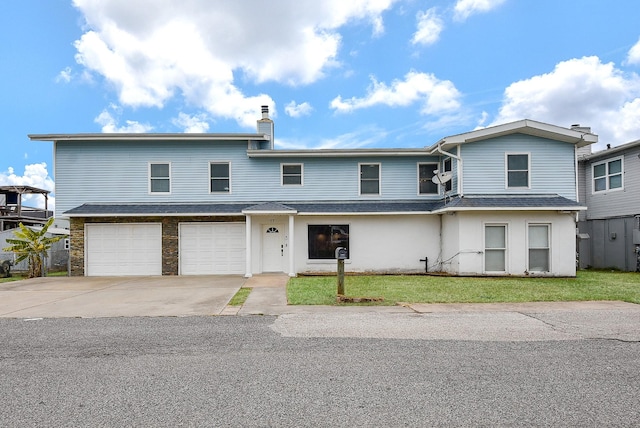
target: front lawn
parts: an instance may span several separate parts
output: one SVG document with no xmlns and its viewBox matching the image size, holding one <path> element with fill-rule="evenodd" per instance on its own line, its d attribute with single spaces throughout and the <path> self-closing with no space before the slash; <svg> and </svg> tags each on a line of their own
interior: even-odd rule
<svg viewBox="0 0 640 428">
<path fill-rule="evenodd" d="M 504 302 L 619 300 L 634 303 L 640 303 L 640 274 L 628 272 L 580 271 L 576 278 L 494 278 L 423 276 L 345 276 L 345 295 L 349 297 L 383 297 L 385 301 L 374 304 L 394 305 L 398 302 L 417 303 L 479 303 Z M 287 297 L 290 305 L 335 305 L 337 288 L 335 276 L 319 276 L 290 278 L 287 288 Z"/>
<path fill-rule="evenodd" d="M 12 272 L 11 277 L 5 278 L 0 278 L 0 283 L 18 281 L 22 280 L 27 279 L 27 274 L 24 272 Z M 59 271 L 55 272 L 48 272 L 46 276 L 49 277 L 53 277 L 68 276 L 67 272 L 65 271 Z"/>
</svg>

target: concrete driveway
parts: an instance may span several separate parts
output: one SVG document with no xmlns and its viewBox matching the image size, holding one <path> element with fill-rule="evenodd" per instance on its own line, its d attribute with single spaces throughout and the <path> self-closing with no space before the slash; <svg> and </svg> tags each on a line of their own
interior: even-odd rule
<svg viewBox="0 0 640 428">
<path fill-rule="evenodd" d="M 103 317 L 215 315 L 221 313 L 230 300 L 246 280 L 243 276 L 230 275 L 226 276 L 156 276 L 134 277 L 57 277 L 37 278 L 0 284 L 0 317 L 6 318 Z"/>
</svg>

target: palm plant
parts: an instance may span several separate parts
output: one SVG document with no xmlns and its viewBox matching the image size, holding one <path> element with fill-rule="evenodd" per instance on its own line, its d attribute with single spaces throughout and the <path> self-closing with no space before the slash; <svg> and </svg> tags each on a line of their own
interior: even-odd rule
<svg viewBox="0 0 640 428">
<path fill-rule="evenodd" d="M 28 263 L 29 269 L 28 274 L 28 278 L 43 276 L 44 270 L 44 260 L 51 245 L 64 237 L 62 236 L 47 237 L 46 234 L 48 229 L 53 222 L 54 218 L 52 217 L 46 223 L 41 230 L 37 231 L 27 227 L 20 223 L 19 228 L 14 231 L 14 239 L 7 239 L 6 242 L 11 245 L 3 249 L 3 251 L 12 252 L 16 254 L 16 264 L 28 258 Z"/>
</svg>

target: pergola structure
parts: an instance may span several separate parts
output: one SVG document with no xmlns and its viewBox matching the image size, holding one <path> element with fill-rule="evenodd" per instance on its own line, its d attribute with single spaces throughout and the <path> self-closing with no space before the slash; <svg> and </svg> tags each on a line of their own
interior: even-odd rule
<svg viewBox="0 0 640 428">
<path fill-rule="evenodd" d="M 50 191 L 30 186 L 18 185 L 7 185 L 5 186 L 0 186 L 0 231 L 16 228 L 20 223 L 33 226 L 44 225 L 49 218 L 53 216 L 53 212 L 48 210 L 48 195 Z M 44 198 L 44 208 L 37 208 L 23 205 L 23 195 L 31 195 L 33 194 L 42 195 Z"/>
</svg>

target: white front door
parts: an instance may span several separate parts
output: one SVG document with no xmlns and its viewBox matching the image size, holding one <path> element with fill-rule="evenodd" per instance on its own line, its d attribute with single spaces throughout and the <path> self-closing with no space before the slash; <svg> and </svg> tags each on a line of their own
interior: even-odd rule
<svg viewBox="0 0 640 428">
<path fill-rule="evenodd" d="M 263 225 L 262 236 L 262 272 L 282 272 L 284 269 L 284 258 L 285 260 L 284 247 L 285 243 L 284 238 L 284 226 L 280 224 L 273 224 L 269 225 Z"/>
</svg>

